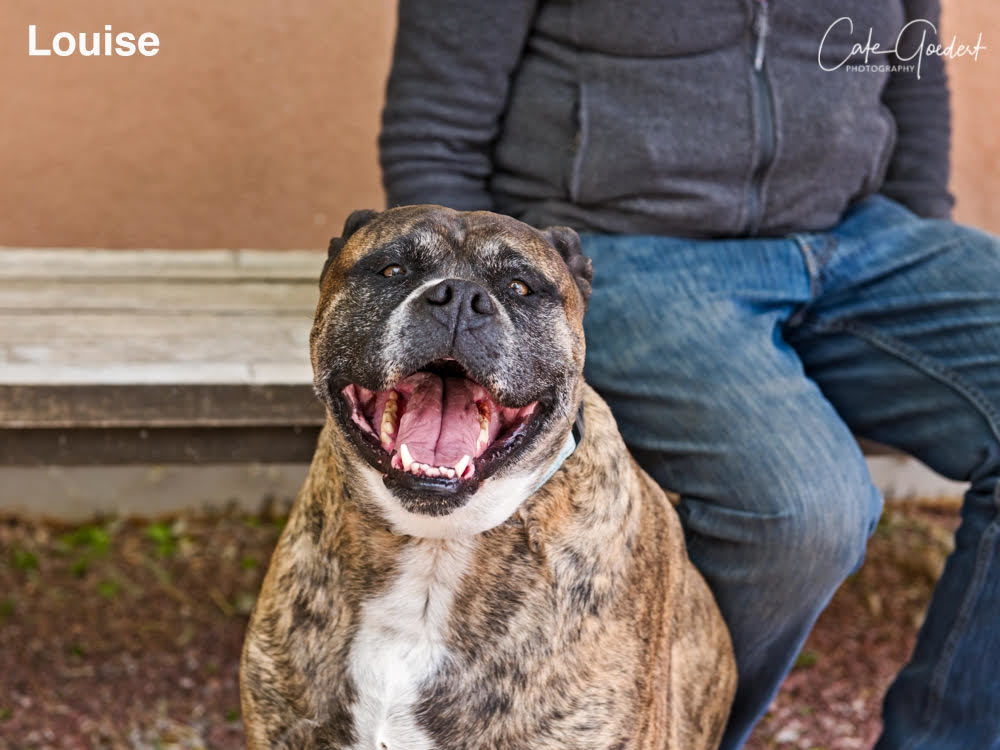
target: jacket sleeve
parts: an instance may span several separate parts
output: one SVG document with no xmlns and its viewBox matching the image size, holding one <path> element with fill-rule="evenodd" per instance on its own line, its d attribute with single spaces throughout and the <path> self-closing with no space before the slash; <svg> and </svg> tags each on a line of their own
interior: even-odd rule
<svg viewBox="0 0 1000 750">
<path fill-rule="evenodd" d="M 948 191 L 950 146 L 950 111 L 949 92 L 943 56 L 923 54 L 906 61 L 891 56 L 892 64 L 904 66 L 920 64 L 919 79 L 915 70 L 892 72 L 882 96 L 883 102 L 894 117 L 897 129 L 897 139 L 881 192 L 905 205 L 918 215 L 931 218 L 950 218 L 954 199 Z M 905 0 L 906 20 L 925 19 L 937 27 L 937 33 L 927 23 L 917 22 L 910 26 L 899 42 L 898 51 L 905 59 L 918 49 L 922 36 L 926 32 L 926 44 L 938 44 L 940 28 L 940 0 Z"/>
<path fill-rule="evenodd" d="M 437 203 L 461 210 L 492 209 L 487 183 L 492 171 L 492 149 L 506 105 L 511 79 L 518 65 L 535 13 L 536 0 L 485 2 L 481 0 L 399 0 L 398 25 L 378 144 L 383 183 L 390 206 L 417 203 Z"/>
</svg>

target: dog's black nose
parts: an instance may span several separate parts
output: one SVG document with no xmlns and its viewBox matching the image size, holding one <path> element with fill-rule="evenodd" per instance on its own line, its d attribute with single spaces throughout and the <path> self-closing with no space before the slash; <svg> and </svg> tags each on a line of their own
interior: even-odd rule
<svg viewBox="0 0 1000 750">
<path fill-rule="evenodd" d="M 497 311 L 487 289 L 473 282 L 460 279 L 445 279 L 424 292 L 423 299 L 430 309 L 431 314 L 438 322 L 452 330 L 460 328 L 469 329 L 476 328 L 491 321 Z"/>
</svg>

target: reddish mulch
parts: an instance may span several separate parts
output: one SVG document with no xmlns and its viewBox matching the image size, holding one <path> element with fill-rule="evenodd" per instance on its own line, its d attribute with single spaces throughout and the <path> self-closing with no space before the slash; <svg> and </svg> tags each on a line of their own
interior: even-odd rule
<svg viewBox="0 0 1000 750">
<path fill-rule="evenodd" d="M 56 749 L 156 749 L 243 748 L 237 680 L 243 628 L 280 527 L 280 518 L 232 516 L 191 516 L 160 523 L 111 521 L 72 527 L 15 520 L 0 521 L 0 750 Z M 917 626 L 948 549 L 957 514 L 898 508 L 888 511 L 871 544 L 866 567 L 844 585 L 821 620 L 779 696 L 748 746 L 748 750 L 777 747 L 829 750 L 870 747 L 878 733 L 880 695 L 910 651 Z"/>
</svg>

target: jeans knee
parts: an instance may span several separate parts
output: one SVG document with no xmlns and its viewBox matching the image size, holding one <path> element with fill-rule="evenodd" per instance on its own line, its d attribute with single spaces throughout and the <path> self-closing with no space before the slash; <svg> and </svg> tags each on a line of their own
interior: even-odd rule
<svg viewBox="0 0 1000 750">
<path fill-rule="evenodd" d="M 868 540 L 877 523 L 882 508 L 881 495 L 871 482 L 865 470 L 864 481 L 845 483 L 819 494 L 815 489 L 803 488 L 792 505 L 794 511 L 784 519 L 778 532 L 783 541 L 772 549 L 772 556 L 777 565 L 783 565 L 794 576 L 800 575 L 799 571 L 808 571 L 818 579 L 826 576 L 837 585 L 860 566 L 863 560 Z"/>
<path fill-rule="evenodd" d="M 881 494 L 872 484 L 864 460 L 859 458 L 860 466 L 811 467 L 809 472 L 798 470 L 799 478 L 791 482 L 787 477 L 779 486 L 767 485 L 740 488 L 740 492 L 755 499 L 739 507 L 727 499 L 724 504 L 689 498 L 683 499 L 680 509 L 692 558 L 711 578 L 714 571 L 730 580 L 765 585 L 790 596 L 801 595 L 806 588 L 836 586 L 862 562 L 866 545 L 881 512 Z"/>
</svg>

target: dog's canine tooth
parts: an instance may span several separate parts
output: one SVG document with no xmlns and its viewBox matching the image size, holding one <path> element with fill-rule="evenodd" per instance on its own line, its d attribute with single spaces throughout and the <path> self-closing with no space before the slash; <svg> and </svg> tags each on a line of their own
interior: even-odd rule
<svg viewBox="0 0 1000 750">
<path fill-rule="evenodd" d="M 399 452 L 404 471 L 410 471 L 414 463 L 413 459 L 405 443 L 400 445 Z"/>
<path fill-rule="evenodd" d="M 455 464 L 454 469 L 456 475 L 461 479 L 466 469 L 469 465 L 471 461 L 471 457 L 467 454 Z"/>
</svg>

